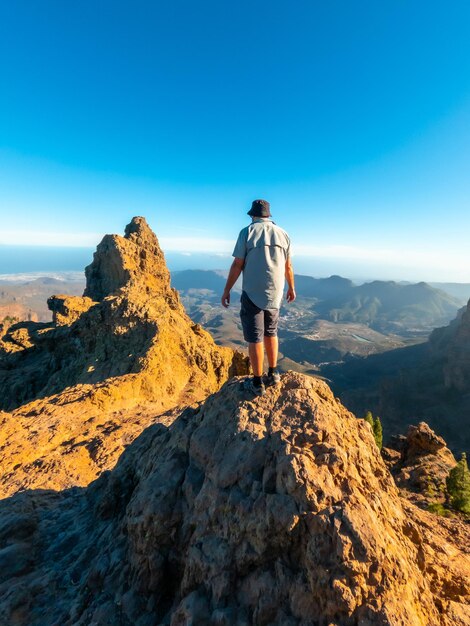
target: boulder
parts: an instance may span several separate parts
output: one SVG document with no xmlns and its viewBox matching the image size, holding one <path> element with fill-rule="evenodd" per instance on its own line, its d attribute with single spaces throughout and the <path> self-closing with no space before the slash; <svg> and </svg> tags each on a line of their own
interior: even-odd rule
<svg viewBox="0 0 470 626">
<path fill-rule="evenodd" d="M 436 434 L 425 422 L 421 422 L 417 425 L 409 425 L 406 436 L 395 436 L 390 443 L 395 449 L 395 456 L 390 448 L 385 451 L 385 456 L 399 486 L 422 495 L 422 501 L 425 505 L 436 500 L 444 501 L 444 495 L 446 480 L 450 470 L 456 465 L 455 457 L 449 449 L 444 439 Z"/>
<path fill-rule="evenodd" d="M 57 326 L 70 325 L 79 319 L 82 314 L 89 310 L 92 305 L 94 304 L 92 299 L 88 297 L 82 297 L 66 295 L 55 295 L 48 298 L 47 303 L 49 310 L 51 310 L 53 314 L 53 323 Z"/>
</svg>

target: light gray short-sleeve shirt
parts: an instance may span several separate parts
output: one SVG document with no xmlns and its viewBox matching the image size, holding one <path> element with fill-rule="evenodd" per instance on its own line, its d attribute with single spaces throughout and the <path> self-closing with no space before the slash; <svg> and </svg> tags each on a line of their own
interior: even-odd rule
<svg viewBox="0 0 470 626">
<path fill-rule="evenodd" d="M 265 218 L 258 218 L 240 232 L 233 253 L 234 257 L 244 259 L 245 263 L 243 271 L 243 289 L 255 305 L 262 309 L 279 309 L 282 301 L 285 281 L 285 263 L 290 254 L 290 238 L 286 232 L 269 219 Z"/>
</svg>

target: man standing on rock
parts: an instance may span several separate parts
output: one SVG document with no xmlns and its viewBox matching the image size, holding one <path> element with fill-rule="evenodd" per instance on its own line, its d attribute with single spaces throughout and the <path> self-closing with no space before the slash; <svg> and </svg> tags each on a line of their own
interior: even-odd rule
<svg viewBox="0 0 470 626">
<path fill-rule="evenodd" d="M 287 233 L 271 220 L 270 204 L 265 200 L 258 199 L 253 201 L 249 214 L 252 218 L 252 223 L 240 231 L 233 253 L 234 260 L 231 266 L 221 301 L 223 306 L 227 308 L 230 302 L 230 292 L 242 271 L 243 281 L 240 315 L 245 339 L 248 343 L 250 362 L 254 376 L 245 382 L 247 390 L 257 395 L 265 395 L 265 386 L 263 380 L 264 346 L 266 350 L 269 368 L 266 380 L 267 384 L 279 384 L 280 375 L 277 369 L 278 347 L 277 332 L 279 313 L 286 278 L 288 283 L 287 302 L 295 301 L 294 275 L 290 257 L 290 239 Z"/>
</svg>

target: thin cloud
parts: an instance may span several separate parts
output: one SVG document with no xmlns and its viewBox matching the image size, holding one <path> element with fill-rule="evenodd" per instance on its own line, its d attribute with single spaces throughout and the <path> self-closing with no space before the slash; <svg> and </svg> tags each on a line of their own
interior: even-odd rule
<svg viewBox="0 0 470 626">
<path fill-rule="evenodd" d="M 159 237 L 159 241 L 164 251 L 178 252 L 183 253 L 205 253 L 214 254 L 212 253 L 227 254 L 232 252 L 236 240 L 230 240 L 211 238 L 189 237 Z"/>
<path fill-rule="evenodd" d="M 312 257 L 332 259 L 345 259 L 371 261 L 379 261 L 382 263 L 390 263 L 394 265 L 428 265 L 430 261 L 440 265 L 444 264 L 451 267 L 470 260 L 470 254 L 456 251 L 450 252 L 447 250 L 433 250 L 377 248 L 354 246 L 337 245 L 319 246 L 300 245 L 295 245 L 295 254 Z"/>
<path fill-rule="evenodd" d="M 46 232 L 15 230 L 9 230 L 0 232 L 0 245 L 6 245 L 68 247 L 96 247 L 103 237 L 103 233 L 82 233 Z"/>
<path fill-rule="evenodd" d="M 428 280 L 451 280 L 459 282 L 470 282 L 470 252 L 458 250 L 403 248 L 399 249 L 353 245 L 321 245 L 297 243 L 293 241 L 293 258 L 322 260 L 333 268 L 338 266 L 344 274 L 344 268 L 351 264 L 350 269 L 367 273 L 374 269 L 375 274 L 395 274 L 403 277 L 421 275 Z M 0 245 L 48 246 L 67 247 L 86 247 L 95 248 L 103 237 L 103 233 L 79 233 L 45 232 L 12 230 L 0 232 Z M 164 237 L 159 238 L 160 244 L 165 252 L 174 252 L 188 257 L 195 254 L 224 258 L 230 257 L 234 246 L 234 240 L 203 237 Z"/>
</svg>

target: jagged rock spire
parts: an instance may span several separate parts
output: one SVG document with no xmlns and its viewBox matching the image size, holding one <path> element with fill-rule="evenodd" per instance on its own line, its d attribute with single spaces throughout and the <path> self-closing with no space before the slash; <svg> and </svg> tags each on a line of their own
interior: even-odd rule
<svg viewBox="0 0 470 626">
<path fill-rule="evenodd" d="M 145 293 L 170 293 L 170 274 L 157 238 L 146 222 L 145 217 L 132 217 L 131 222 L 126 226 L 124 237 L 117 235 L 105 235 L 97 247 L 92 263 L 85 268 L 86 284 L 84 295 L 95 301 L 100 301 L 107 296 L 115 294 L 122 288 L 129 288 L 136 285 Z"/>
<path fill-rule="evenodd" d="M 140 433 L 145 426 L 137 411 L 124 419 L 108 416 L 139 405 L 152 403 L 154 415 L 180 404 L 201 400 L 214 391 L 231 375 L 248 373 L 247 359 L 239 352 L 215 344 L 213 338 L 187 315 L 177 293 L 170 285 L 170 274 L 156 237 L 142 217 L 135 217 L 126 228 L 125 236 L 106 235 L 98 246 L 93 262 L 87 268 L 87 286 L 84 297 L 53 295 L 48 302 L 54 316 L 54 324 L 18 325 L 0 343 L 0 410 L 14 411 L 1 419 L 0 448 L 2 453 L 0 479 L 0 498 L 18 489 L 38 485 L 55 489 L 78 484 L 86 484 L 101 471 L 113 466 L 124 445 Z M 40 416 L 34 422 L 29 418 L 33 413 Z"/>
</svg>

